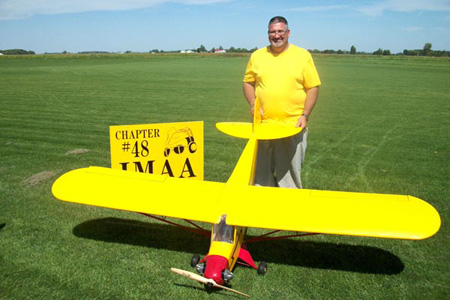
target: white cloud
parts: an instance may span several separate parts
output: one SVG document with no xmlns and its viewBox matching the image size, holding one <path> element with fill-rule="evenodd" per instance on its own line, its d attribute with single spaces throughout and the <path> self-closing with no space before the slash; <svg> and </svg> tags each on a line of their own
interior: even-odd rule
<svg viewBox="0 0 450 300">
<path fill-rule="evenodd" d="M 374 16 L 374 17 L 382 15 L 386 11 L 403 12 L 426 11 L 450 11 L 450 1 L 446 0 L 426 0 L 428 1 L 420 0 L 386 0 L 369 6 L 363 6 L 356 9 L 358 11 L 370 16 Z"/>
<path fill-rule="evenodd" d="M 34 15 L 49 15 L 69 13 L 77 13 L 95 11 L 113 11 L 130 10 L 150 8 L 160 4 L 169 2 L 190 5 L 204 5 L 222 2 L 228 2 L 231 0 L 0 0 L 0 20 L 5 20 L 22 19 L 30 17 Z"/>
</svg>

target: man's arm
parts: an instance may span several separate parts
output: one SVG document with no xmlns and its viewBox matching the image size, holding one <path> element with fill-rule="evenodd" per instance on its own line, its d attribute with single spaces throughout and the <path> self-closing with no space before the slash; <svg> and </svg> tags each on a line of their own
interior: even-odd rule
<svg viewBox="0 0 450 300">
<path fill-rule="evenodd" d="M 306 95 L 304 111 L 302 115 L 298 120 L 296 127 L 306 128 L 307 126 L 309 116 L 311 113 L 317 101 L 318 97 L 318 92 L 319 88 L 318 86 L 310 88 L 306 91 Z"/>
<path fill-rule="evenodd" d="M 250 106 L 250 112 L 253 117 L 254 112 L 255 98 L 255 83 L 253 82 L 244 82 L 243 85 L 243 92 L 246 99 Z"/>
</svg>

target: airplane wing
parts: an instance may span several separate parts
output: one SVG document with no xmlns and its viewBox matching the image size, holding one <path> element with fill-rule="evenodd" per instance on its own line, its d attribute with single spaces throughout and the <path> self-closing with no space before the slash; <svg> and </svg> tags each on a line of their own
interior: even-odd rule
<svg viewBox="0 0 450 300">
<path fill-rule="evenodd" d="M 52 192 L 55 198 L 65 201 L 109 208 L 164 216 L 213 223 L 218 223 L 220 214 L 216 210 L 216 202 L 225 184 L 221 183 L 196 180 L 171 178 L 166 176 L 139 173 L 99 167 L 90 167 L 71 171 L 64 174 L 56 180 L 52 187 Z"/>
<path fill-rule="evenodd" d="M 328 191 L 247 186 L 230 192 L 226 199 L 230 200 L 227 206 L 227 223 L 231 225 L 293 231 L 386 238 L 409 239 L 424 239 L 433 235 L 439 230 L 441 221 L 438 213 L 431 205 L 420 199 L 411 196 Z"/>
<path fill-rule="evenodd" d="M 262 187 L 173 178 L 164 176 L 136 173 L 100 167 L 91 167 L 68 172 L 56 180 L 52 188 L 53 195 L 58 199 L 66 201 L 110 208 L 213 223 L 217 223 L 222 215 L 226 213 L 228 225 L 294 231 L 404 239 L 424 239 L 436 233 L 440 226 L 440 217 L 434 208 L 426 202 L 414 197 L 408 196 L 340 192 Z"/>
</svg>

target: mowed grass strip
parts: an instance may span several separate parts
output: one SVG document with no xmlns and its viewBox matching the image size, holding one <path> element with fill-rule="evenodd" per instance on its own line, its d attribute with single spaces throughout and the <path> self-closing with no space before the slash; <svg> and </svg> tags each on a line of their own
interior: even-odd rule
<svg viewBox="0 0 450 300">
<path fill-rule="evenodd" d="M 224 182 L 231 172 L 246 141 L 226 137 L 215 129 L 216 121 L 249 121 L 248 108 L 241 91 L 241 81 L 248 57 L 159 55 L 125 56 L 97 56 L 14 58 L 0 58 L 0 151 L 2 159 L 0 166 L 0 299 L 159 299 L 225 298 L 224 292 L 208 295 L 197 285 L 170 273 L 170 266 L 187 269 L 192 253 L 207 254 L 208 240 L 135 214 L 60 202 L 53 199 L 50 191 L 52 182 L 65 171 L 90 165 L 109 166 L 109 125 L 116 125 L 205 120 L 205 179 Z M 264 260 L 269 263 L 269 272 L 262 278 L 253 270 L 238 266 L 232 286 L 258 299 L 372 299 L 449 298 L 448 220 L 450 100 L 450 72 L 448 60 L 356 57 L 317 56 L 315 60 L 323 82 L 318 103 L 311 118 L 308 150 L 303 173 L 303 180 L 307 188 L 367 192 L 409 194 L 425 199 L 437 208 L 443 220 L 442 228 L 436 236 L 424 241 L 407 241 L 331 236 L 321 236 L 251 244 L 250 248 L 256 261 Z M 271 208 L 255 207 L 255 212 Z M 282 199 L 273 202 L 282 206 Z"/>
</svg>

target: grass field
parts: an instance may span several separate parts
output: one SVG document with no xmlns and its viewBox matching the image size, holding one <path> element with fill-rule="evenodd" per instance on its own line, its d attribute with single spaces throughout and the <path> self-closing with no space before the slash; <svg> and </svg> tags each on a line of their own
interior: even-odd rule
<svg viewBox="0 0 450 300">
<path fill-rule="evenodd" d="M 116 125 L 205 120 L 205 180 L 226 181 L 246 142 L 219 134 L 215 127 L 215 121 L 248 121 L 248 108 L 241 91 L 241 81 L 248 57 L 160 55 L 124 56 L 0 57 L 0 299 L 232 299 L 237 297 L 224 292 L 207 294 L 201 286 L 170 273 L 170 267 L 188 269 L 192 254 L 207 254 L 209 240 L 135 214 L 60 202 L 53 198 L 50 191 L 53 181 L 60 175 L 72 169 L 93 165 L 109 166 L 109 125 Z M 311 118 L 308 151 L 303 173 L 306 188 L 415 195 L 431 203 L 441 213 L 442 227 L 436 236 L 423 241 L 407 241 L 335 236 L 319 236 L 251 244 L 250 249 L 255 259 L 269 262 L 269 270 L 265 277 L 257 276 L 254 270 L 238 266 L 232 284 L 234 288 L 251 295 L 253 299 L 450 299 L 449 183 L 450 173 L 450 63 L 448 59 L 405 58 L 389 57 L 317 56 L 315 60 L 323 83 L 318 103 Z"/>
</svg>

